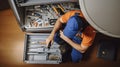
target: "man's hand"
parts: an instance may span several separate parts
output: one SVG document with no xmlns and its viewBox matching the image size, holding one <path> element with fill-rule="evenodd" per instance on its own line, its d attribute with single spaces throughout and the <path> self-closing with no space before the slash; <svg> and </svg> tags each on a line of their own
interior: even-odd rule
<svg viewBox="0 0 120 67">
<path fill-rule="evenodd" d="M 68 39 L 70 39 L 63 34 L 63 31 L 60 30 L 60 37 L 64 40 L 66 41 Z"/>
<path fill-rule="evenodd" d="M 48 46 L 51 41 L 51 45 L 53 43 L 54 35 L 49 35 L 49 36 L 46 40 L 46 45 Z"/>
</svg>

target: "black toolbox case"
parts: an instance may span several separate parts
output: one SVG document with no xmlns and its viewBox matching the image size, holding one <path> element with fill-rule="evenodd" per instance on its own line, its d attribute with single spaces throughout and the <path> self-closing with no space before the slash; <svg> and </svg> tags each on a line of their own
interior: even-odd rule
<svg viewBox="0 0 120 67">
<path fill-rule="evenodd" d="M 58 64 L 62 62 L 62 57 L 60 49 L 58 44 L 54 42 L 50 49 L 47 48 L 45 43 L 44 43 L 46 38 L 48 37 L 54 26 L 56 19 L 66 12 L 70 10 L 79 9 L 77 6 L 79 6 L 78 4 L 78 0 L 9 0 L 9 2 L 16 18 L 18 22 L 18 24 L 23 32 L 26 32 L 25 36 L 24 53 L 24 62 L 32 64 Z"/>
</svg>

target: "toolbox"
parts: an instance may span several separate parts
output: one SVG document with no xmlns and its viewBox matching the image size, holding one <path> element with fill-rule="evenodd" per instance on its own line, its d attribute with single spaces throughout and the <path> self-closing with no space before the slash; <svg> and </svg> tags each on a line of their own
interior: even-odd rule
<svg viewBox="0 0 120 67">
<path fill-rule="evenodd" d="M 54 42 L 53 45 L 51 45 L 50 49 L 47 48 L 45 43 L 45 39 L 49 36 L 49 33 L 38 33 L 32 34 L 34 33 L 30 34 L 32 33 L 28 33 L 25 35 L 25 39 L 24 52 L 24 62 L 29 63 L 37 63 L 35 64 L 39 63 L 44 64 L 49 64 L 47 63 L 52 64 L 57 64 L 61 62 L 62 62 L 62 57 L 61 52 L 59 48 L 59 45 L 58 44 Z"/>
<path fill-rule="evenodd" d="M 25 36 L 24 53 L 24 62 L 32 64 L 58 64 L 62 62 L 62 58 L 61 51 L 59 48 L 60 45 L 55 42 L 53 44 L 50 48 L 49 50 L 46 46 L 45 40 L 49 35 L 52 30 L 57 19 L 62 15 L 68 11 L 78 9 L 79 3 L 78 5 L 78 0 L 9 0 L 10 5 L 13 11 L 19 26 L 23 32 L 26 32 Z"/>
</svg>

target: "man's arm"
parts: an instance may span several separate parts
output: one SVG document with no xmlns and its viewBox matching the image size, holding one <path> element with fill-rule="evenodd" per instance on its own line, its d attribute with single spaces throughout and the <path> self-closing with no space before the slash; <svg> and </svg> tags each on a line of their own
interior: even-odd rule
<svg viewBox="0 0 120 67">
<path fill-rule="evenodd" d="M 51 33 L 51 35 L 54 35 L 56 32 L 57 31 L 61 28 L 62 22 L 60 21 L 60 17 L 56 22 L 53 29 Z"/>
<path fill-rule="evenodd" d="M 84 46 L 82 43 L 81 45 L 74 42 L 70 39 L 64 35 L 62 31 L 60 31 L 60 37 L 64 40 L 70 45 L 74 48 L 82 53 L 83 53 L 87 50 L 89 46 Z"/>
<path fill-rule="evenodd" d="M 47 46 L 50 42 L 50 40 L 52 44 L 54 37 L 55 33 L 59 30 L 62 24 L 62 21 L 61 23 L 60 18 L 58 19 L 57 20 L 51 33 L 47 39 L 46 38 L 46 42 Z"/>
</svg>

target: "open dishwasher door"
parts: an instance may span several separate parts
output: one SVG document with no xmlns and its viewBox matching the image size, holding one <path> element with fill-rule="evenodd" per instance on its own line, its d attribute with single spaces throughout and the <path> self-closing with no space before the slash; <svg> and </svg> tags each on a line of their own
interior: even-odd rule
<svg viewBox="0 0 120 67">
<path fill-rule="evenodd" d="M 91 26 L 92 26 L 98 31 L 106 35 L 113 37 L 120 38 L 120 27 L 119 29 L 120 25 L 120 3 L 119 5 L 120 1 L 120 0 L 79 0 L 79 3 L 84 16 L 85 16 L 86 20 L 88 21 Z"/>
</svg>

